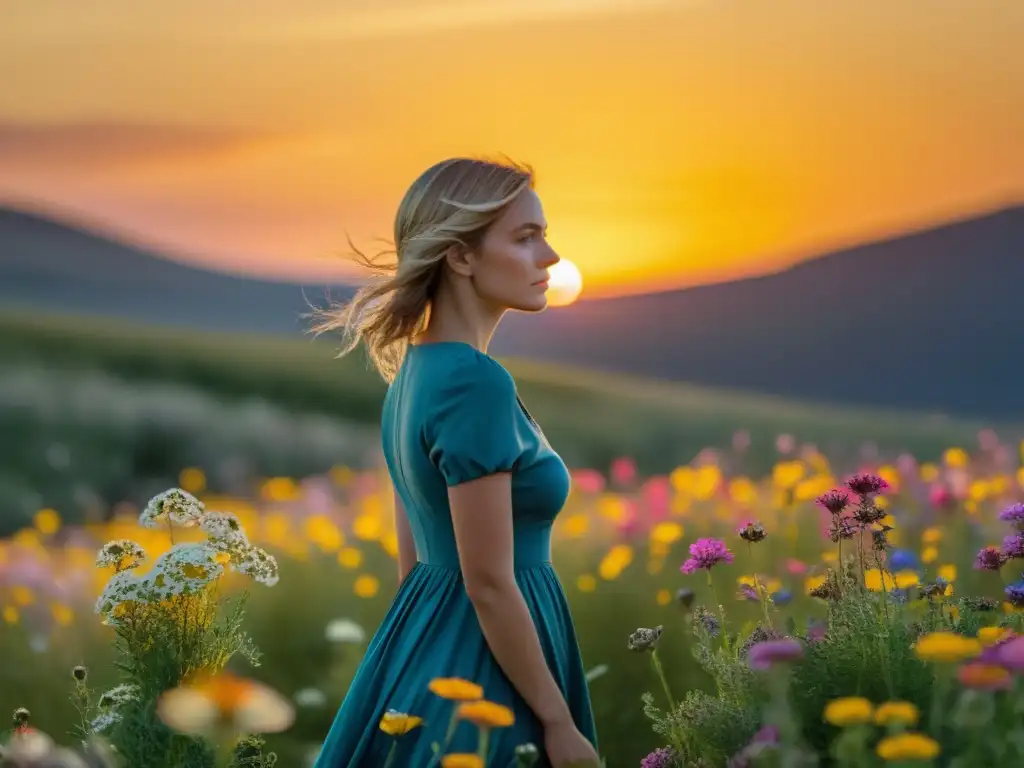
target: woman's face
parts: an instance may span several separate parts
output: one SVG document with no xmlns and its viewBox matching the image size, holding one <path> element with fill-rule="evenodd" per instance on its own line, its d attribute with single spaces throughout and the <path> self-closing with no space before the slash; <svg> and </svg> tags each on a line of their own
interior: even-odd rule
<svg viewBox="0 0 1024 768">
<path fill-rule="evenodd" d="M 542 310 L 547 306 L 548 269 L 559 261 L 559 257 L 546 240 L 547 225 L 539 198 L 532 189 L 526 189 L 513 201 L 487 231 L 479 247 L 469 257 L 472 273 L 471 279 L 478 295 L 487 303 L 498 308 L 533 312 Z"/>
</svg>

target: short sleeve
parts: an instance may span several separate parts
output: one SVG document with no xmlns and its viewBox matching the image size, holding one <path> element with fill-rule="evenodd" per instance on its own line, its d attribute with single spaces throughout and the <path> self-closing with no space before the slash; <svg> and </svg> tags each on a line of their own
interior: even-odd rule
<svg viewBox="0 0 1024 768">
<path fill-rule="evenodd" d="M 431 462 L 440 470 L 448 487 L 492 474 L 513 471 L 528 445 L 520 434 L 515 385 L 509 373 L 491 359 L 480 356 L 462 364 L 452 372 L 441 389 L 432 417 L 429 432 Z"/>
</svg>

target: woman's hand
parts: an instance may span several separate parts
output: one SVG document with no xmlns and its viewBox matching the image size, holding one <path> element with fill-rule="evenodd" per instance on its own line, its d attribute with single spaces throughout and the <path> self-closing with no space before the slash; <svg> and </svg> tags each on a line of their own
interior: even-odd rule
<svg viewBox="0 0 1024 768">
<path fill-rule="evenodd" d="M 556 768 L 600 768 L 600 758 L 590 741 L 580 732 L 572 720 L 568 719 L 546 726 L 544 734 L 546 752 L 551 763 Z"/>
</svg>

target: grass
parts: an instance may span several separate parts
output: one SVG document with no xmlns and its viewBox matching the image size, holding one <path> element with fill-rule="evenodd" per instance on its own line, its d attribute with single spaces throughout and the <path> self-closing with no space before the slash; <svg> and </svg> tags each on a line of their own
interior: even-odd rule
<svg viewBox="0 0 1024 768">
<path fill-rule="evenodd" d="M 736 430 L 746 429 L 754 440 L 746 458 L 749 471 L 765 471 L 775 459 L 774 440 L 782 432 L 815 443 L 838 459 L 854 460 L 861 444 L 870 442 L 884 453 L 910 452 L 924 460 L 936 458 L 945 446 L 972 442 L 983 423 L 940 416 L 801 403 L 786 399 L 642 379 L 520 360 L 504 360 L 516 378 L 522 396 L 552 442 L 570 465 L 605 465 L 618 455 L 631 455 L 649 471 L 659 472 L 687 462 L 707 446 L 727 446 Z M 32 316 L 22 313 L 0 312 L 0 353 L 7 362 L 55 369 L 96 370 L 130 382 L 176 384 L 226 399 L 261 399 L 288 410 L 327 415 L 357 424 L 376 426 L 385 387 L 360 354 L 335 360 L 331 343 L 325 340 L 276 338 L 237 334 L 207 334 L 67 316 Z"/>
</svg>

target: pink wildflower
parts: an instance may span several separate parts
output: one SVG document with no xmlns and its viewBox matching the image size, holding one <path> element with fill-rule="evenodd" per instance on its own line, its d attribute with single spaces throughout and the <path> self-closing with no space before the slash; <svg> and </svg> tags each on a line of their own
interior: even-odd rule
<svg viewBox="0 0 1024 768">
<path fill-rule="evenodd" d="M 713 538 L 703 538 L 690 545 L 689 550 L 691 556 L 685 561 L 680 570 L 684 574 L 689 575 L 700 569 L 710 569 L 720 563 L 733 563 L 734 556 L 722 540 Z"/>
</svg>

